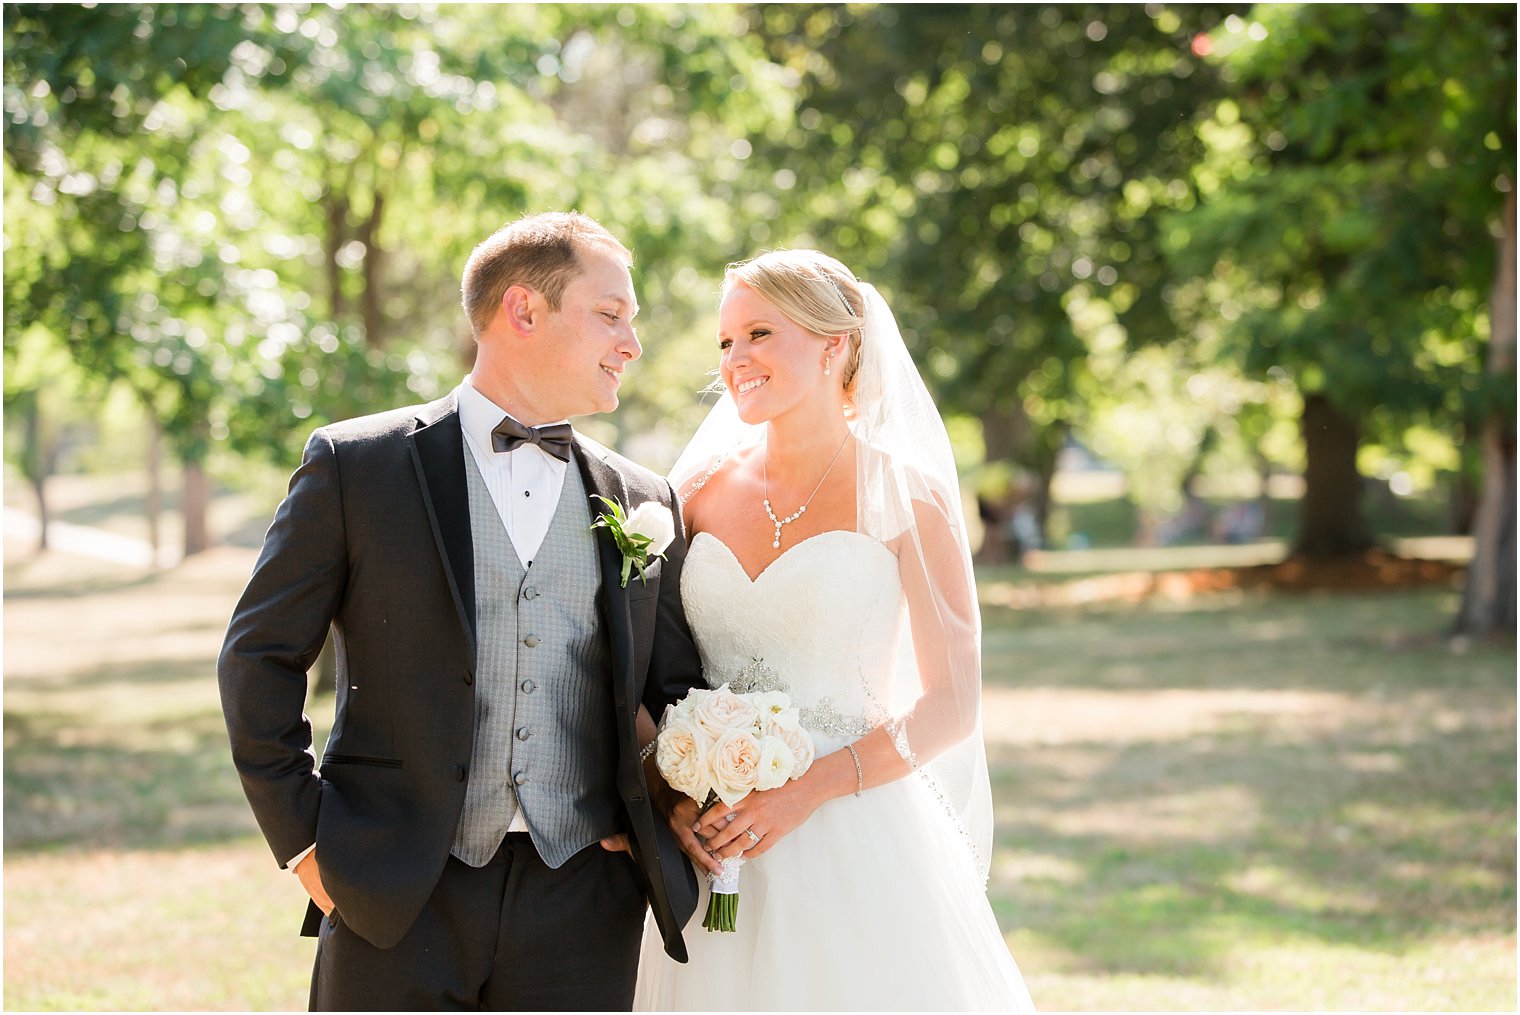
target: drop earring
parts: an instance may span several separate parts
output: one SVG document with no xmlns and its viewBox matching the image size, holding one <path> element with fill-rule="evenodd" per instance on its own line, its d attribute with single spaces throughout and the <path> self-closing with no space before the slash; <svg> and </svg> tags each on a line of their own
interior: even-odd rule
<svg viewBox="0 0 1520 1015">
<path fill-rule="evenodd" d="M 831 371 L 830 367 L 832 356 L 832 351 L 826 354 L 824 370 L 823 372 L 825 376 L 831 376 Z"/>
</svg>

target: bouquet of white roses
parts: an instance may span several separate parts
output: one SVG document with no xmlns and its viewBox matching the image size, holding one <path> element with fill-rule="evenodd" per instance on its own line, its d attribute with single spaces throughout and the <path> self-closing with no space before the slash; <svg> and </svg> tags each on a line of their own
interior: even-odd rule
<svg viewBox="0 0 1520 1015">
<path fill-rule="evenodd" d="M 814 761 L 814 746 L 808 733 L 801 728 L 799 711 L 783 691 L 760 691 L 738 694 L 726 684 L 716 689 L 693 689 L 684 700 L 668 708 L 656 743 L 656 764 L 668 784 L 706 808 L 716 799 L 731 807 L 753 791 L 773 789 L 803 775 Z M 710 931 L 734 931 L 736 925 L 739 870 L 743 862 L 741 855 L 723 861 L 723 873 L 709 876 L 712 890 L 703 926 Z"/>
</svg>

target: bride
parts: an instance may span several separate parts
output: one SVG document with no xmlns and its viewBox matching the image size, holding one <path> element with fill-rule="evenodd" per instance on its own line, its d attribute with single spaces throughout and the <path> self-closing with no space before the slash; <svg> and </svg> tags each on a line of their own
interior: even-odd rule
<svg viewBox="0 0 1520 1015">
<path fill-rule="evenodd" d="M 736 933 L 706 933 L 695 920 L 686 928 L 689 965 L 665 957 L 657 931 L 646 927 L 634 1007 L 644 1010 L 1032 1009 L 1032 1003 L 984 895 L 993 815 L 980 724 L 980 623 L 956 476 L 946 431 L 881 295 L 835 260 L 815 251 L 776 251 L 728 269 L 719 320 L 720 375 L 726 391 L 672 472 L 692 538 L 682 580 L 683 603 L 711 686 L 788 692 L 815 744 L 817 760 L 801 779 L 701 813 L 685 798 L 666 809 L 683 846 L 712 870 L 718 859 L 744 855 Z"/>
</svg>

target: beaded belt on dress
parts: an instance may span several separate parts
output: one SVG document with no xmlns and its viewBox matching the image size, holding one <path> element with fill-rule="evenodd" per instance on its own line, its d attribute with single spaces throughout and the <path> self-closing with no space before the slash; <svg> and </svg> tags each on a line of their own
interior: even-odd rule
<svg viewBox="0 0 1520 1015">
<path fill-rule="evenodd" d="M 844 712 L 835 707 L 831 699 L 827 696 L 819 698 L 813 706 L 799 706 L 799 718 L 802 726 L 832 736 L 863 736 L 880 724 L 858 714 Z M 727 682 L 734 693 L 768 692 L 791 693 L 789 686 L 763 659 L 755 658 Z"/>
</svg>

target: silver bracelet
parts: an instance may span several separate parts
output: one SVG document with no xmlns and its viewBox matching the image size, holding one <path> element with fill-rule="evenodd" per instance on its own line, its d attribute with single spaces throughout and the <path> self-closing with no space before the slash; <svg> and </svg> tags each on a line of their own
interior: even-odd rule
<svg viewBox="0 0 1520 1015">
<path fill-rule="evenodd" d="M 642 765 L 656 750 L 658 741 L 658 736 L 643 747 L 639 755 L 639 761 Z"/>
<path fill-rule="evenodd" d="M 848 750 L 853 760 L 857 776 L 857 788 L 854 795 L 858 797 L 861 795 L 863 788 L 863 773 L 858 755 L 852 744 L 846 744 L 844 749 Z"/>
</svg>

